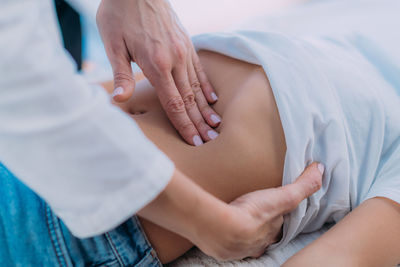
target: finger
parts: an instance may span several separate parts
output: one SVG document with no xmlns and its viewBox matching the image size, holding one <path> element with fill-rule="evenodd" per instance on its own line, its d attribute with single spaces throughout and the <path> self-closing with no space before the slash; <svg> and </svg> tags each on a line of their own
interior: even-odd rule
<svg viewBox="0 0 400 267">
<path fill-rule="evenodd" d="M 206 123 L 197 105 L 194 93 L 189 82 L 188 77 L 188 72 L 185 66 L 181 66 L 173 69 L 173 74 L 176 85 L 182 97 L 188 115 L 190 119 L 193 123 L 200 134 L 203 140 L 208 141 L 214 139 L 218 136 L 218 133 L 214 130 L 208 125 Z"/>
<path fill-rule="evenodd" d="M 215 91 L 213 87 L 209 81 L 206 74 L 203 69 L 203 68 L 196 51 L 192 45 L 192 60 L 195 71 L 201 86 L 201 88 L 206 98 L 209 103 L 215 103 L 218 99 L 218 98 Z"/>
<path fill-rule="evenodd" d="M 192 60 L 191 61 L 190 59 L 188 67 L 187 65 L 190 83 L 193 93 L 194 93 L 197 105 L 203 117 L 210 126 L 216 127 L 220 124 L 221 120 L 220 116 L 212 109 L 207 101 L 201 88 L 201 86 L 194 68 Z"/>
<path fill-rule="evenodd" d="M 133 93 L 135 86 L 135 81 L 132 72 L 132 70 L 130 62 L 126 62 L 123 64 L 113 64 L 112 66 L 113 70 L 114 84 L 114 90 L 112 96 L 115 102 L 122 102 L 126 101 L 130 99 Z"/>
<path fill-rule="evenodd" d="M 175 128 L 184 139 L 188 143 L 192 145 L 199 146 L 203 144 L 203 142 L 198 131 L 193 123 L 190 119 L 187 113 L 184 102 L 176 86 L 173 78 L 170 72 L 161 79 L 164 83 L 160 83 L 158 87 L 163 88 L 156 91 L 158 95 L 162 106 L 166 112 L 168 117 Z"/>
<path fill-rule="evenodd" d="M 123 102 L 128 100 L 132 96 L 135 86 L 135 82 L 132 71 L 130 58 L 125 46 L 118 47 L 112 47 L 116 44 L 111 44 L 106 47 L 106 51 L 112 67 L 114 80 L 114 90 L 112 94 L 113 100 L 117 102 Z"/>
<path fill-rule="evenodd" d="M 324 172 L 324 166 L 320 163 L 314 163 L 309 165 L 294 183 L 282 187 L 277 190 L 277 206 L 278 208 L 276 212 L 279 213 L 276 215 L 284 214 L 288 213 L 295 209 L 300 203 L 302 201 L 310 196 L 320 189 L 322 185 L 322 176 Z"/>
</svg>

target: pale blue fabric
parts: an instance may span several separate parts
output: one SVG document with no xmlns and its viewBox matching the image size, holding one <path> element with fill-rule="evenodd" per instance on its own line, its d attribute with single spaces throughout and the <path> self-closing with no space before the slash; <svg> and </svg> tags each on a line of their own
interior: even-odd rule
<svg viewBox="0 0 400 267">
<path fill-rule="evenodd" d="M 400 1 L 393 0 L 359 1 L 326 1 L 309 4 L 273 18 L 259 18 L 244 26 L 243 30 L 232 33 L 220 33 L 200 35 L 194 38 L 196 48 L 214 51 L 248 62 L 261 65 L 269 78 L 279 111 L 286 139 L 287 149 L 284 170 L 283 184 L 292 183 L 310 162 L 317 161 L 323 162 L 326 166 L 322 189 L 299 205 L 297 209 L 285 218 L 283 240 L 271 248 L 285 245 L 301 232 L 310 232 L 318 229 L 326 222 L 336 222 L 366 199 L 378 196 L 389 198 L 400 204 Z"/>
</svg>

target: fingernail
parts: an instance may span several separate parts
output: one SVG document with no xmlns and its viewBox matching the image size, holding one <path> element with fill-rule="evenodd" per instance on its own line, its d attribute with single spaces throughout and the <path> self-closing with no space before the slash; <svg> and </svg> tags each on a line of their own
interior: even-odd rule
<svg viewBox="0 0 400 267">
<path fill-rule="evenodd" d="M 207 133 L 209 137 L 213 140 L 217 138 L 219 134 L 215 131 L 213 130 L 209 130 Z"/>
<path fill-rule="evenodd" d="M 200 146 L 204 143 L 203 142 L 199 135 L 195 135 L 193 138 L 193 142 L 195 145 L 196 146 Z"/>
<path fill-rule="evenodd" d="M 219 100 L 218 99 L 217 95 L 213 92 L 211 94 L 211 98 L 215 101 Z"/>
<path fill-rule="evenodd" d="M 122 87 L 118 87 L 116 88 L 115 88 L 112 94 L 112 97 L 116 97 L 115 96 L 123 94 L 124 90 Z"/>
<path fill-rule="evenodd" d="M 319 163 L 318 166 L 318 168 L 321 174 L 324 174 L 325 167 L 324 166 L 322 163 Z"/>
<path fill-rule="evenodd" d="M 210 117 L 213 122 L 216 123 L 216 124 L 221 122 L 221 118 L 218 116 L 214 114 L 213 113 Z"/>
</svg>

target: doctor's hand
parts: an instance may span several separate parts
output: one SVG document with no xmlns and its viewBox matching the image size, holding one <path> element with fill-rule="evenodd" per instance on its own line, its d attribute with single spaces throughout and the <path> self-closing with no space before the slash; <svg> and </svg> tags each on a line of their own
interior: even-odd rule
<svg viewBox="0 0 400 267">
<path fill-rule="evenodd" d="M 217 137 L 217 133 L 211 128 L 218 126 L 221 120 L 215 111 L 208 105 L 217 101 L 217 97 L 213 88 L 207 78 L 191 41 L 168 2 L 164 0 L 102 0 L 97 15 L 97 22 L 109 60 L 112 66 L 114 78 L 114 92 L 113 97 L 116 102 L 124 102 L 130 98 L 135 87 L 135 82 L 131 67 L 131 61 L 136 62 L 156 90 L 162 106 L 165 110 L 168 117 L 174 126 L 187 143 L 197 146 Z"/>
<path fill-rule="evenodd" d="M 268 246 L 280 240 L 282 233 L 283 215 L 288 214 L 298 206 L 300 202 L 312 195 L 321 188 L 324 169 L 322 164 L 314 163 L 309 165 L 296 181 L 292 184 L 276 188 L 261 190 L 249 193 L 238 198 L 229 204 L 233 210 L 225 218 L 223 229 L 215 228 L 216 234 L 209 231 L 200 232 L 201 240 L 195 243 L 203 252 L 219 260 L 231 260 L 242 259 L 246 257 L 253 257 L 258 258 L 263 254 Z"/>
<path fill-rule="evenodd" d="M 296 208 L 300 202 L 307 198 L 320 189 L 324 170 L 323 164 L 314 163 L 309 165 L 296 181 L 292 184 L 276 188 L 255 191 L 242 196 L 228 204 L 205 191 L 182 173 L 176 170 L 169 184 L 159 196 L 140 211 L 139 215 L 163 227 L 188 239 L 206 254 L 220 260 L 230 260 L 261 256 L 269 245 L 278 241 L 281 235 L 283 216 Z"/>
</svg>

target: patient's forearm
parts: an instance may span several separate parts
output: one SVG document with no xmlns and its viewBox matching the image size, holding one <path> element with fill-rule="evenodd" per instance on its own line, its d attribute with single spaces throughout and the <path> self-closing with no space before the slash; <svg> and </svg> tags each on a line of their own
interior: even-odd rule
<svg viewBox="0 0 400 267">
<path fill-rule="evenodd" d="M 385 266 L 395 266 L 400 263 L 400 205 L 390 200 L 382 198 L 374 198 L 366 201 L 352 212 L 336 225 L 318 239 L 302 250 L 291 258 L 283 265 L 284 267 L 305 266 L 364 266 L 378 267 Z"/>
</svg>

